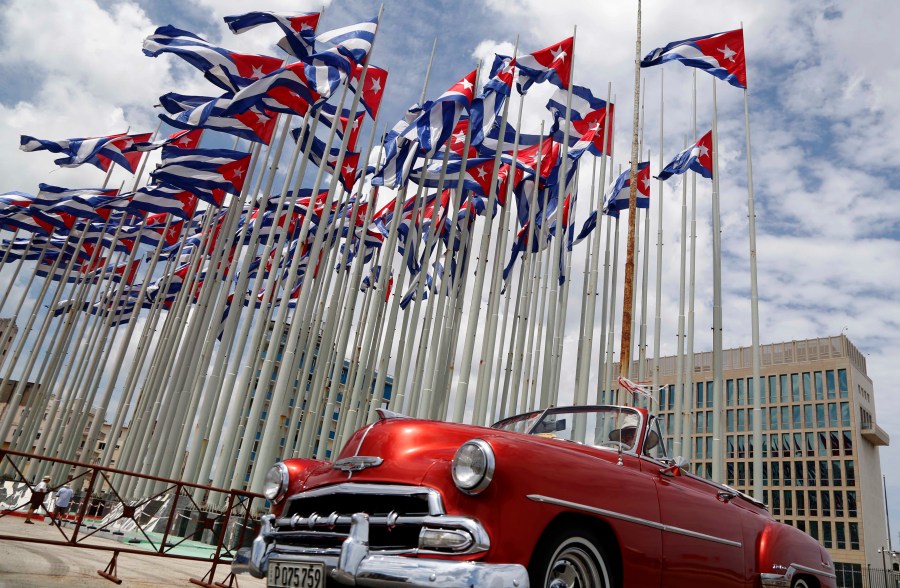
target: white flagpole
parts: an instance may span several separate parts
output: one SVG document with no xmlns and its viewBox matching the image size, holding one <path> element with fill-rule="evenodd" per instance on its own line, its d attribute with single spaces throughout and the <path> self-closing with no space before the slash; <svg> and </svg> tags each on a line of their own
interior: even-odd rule
<svg viewBox="0 0 900 588">
<path fill-rule="evenodd" d="M 694 386 L 693 381 L 694 357 L 694 342 L 696 246 L 697 229 L 696 220 L 697 203 L 696 198 L 696 174 L 691 174 L 691 214 L 690 247 L 691 252 L 689 273 L 688 309 L 684 372 L 683 399 L 686 415 L 690 415 L 693 411 Z M 691 439 L 691 427 L 686 418 L 682 416 L 682 450 L 685 457 L 690 458 L 692 450 L 690 445 Z M 697 140 L 696 68 L 692 76 L 692 124 L 693 142 Z M 704 471 L 702 475 L 706 475 Z"/>
<path fill-rule="evenodd" d="M 606 350 L 606 369 L 604 389 L 608 399 L 612 398 L 612 404 L 617 402 L 617 396 L 614 392 L 616 388 L 613 385 L 614 349 L 616 302 L 616 293 L 618 266 L 619 248 L 619 217 L 615 217 L 615 228 L 613 236 L 613 248 L 612 271 L 610 286 L 609 320 L 608 335 Z"/>
<path fill-rule="evenodd" d="M 724 440 L 723 413 L 723 359 L 721 269 L 721 235 L 719 201 L 719 180 L 716 91 L 716 78 L 713 77 L 713 125 L 712 136 L 713 162 L 712 219 L 713 279 L 713 387 L 713 411 L 714 415 L 713 450 L 713 481 L 725 484 L 723 445 Z"/>
<path fill-rule="evenodd" d="M 553 242 L 551 259 L 547 263 L 556 265 L 555 271 L 548 270 L 551 277 L 549 295 L 550 305 L 546 309 L 548 314 L 540 400 L 540 407 L 546 407 L 555 402 L 555 398 L 558 393 L 554 376 L 560 358 L 556 350 L 560 347 L 560 338 L 557 332 L 557 312 L 559 304 L 559 294 L 558 267 L 561 247 L 565 239 L 561 228 L 562 208 L 566 190 L 568 165 L 568 139 L 570 131 L 571 115 L 571 105 L 574 71 L 574 50 L 577 31 L 577 26 L 573 31 L 573 47 L 570 65 L 570 76 L 566 104 L 566 112 L 562 146 L 559 182 L 557 187 L 558 197 L 556 220 L 557 232 Z"/>
<path fill-rule="evenodd" d="M 656 279 L 654 333 L 654 344 L 652 378 L 652 389 L 655 394 L 659 389 L 659 374 L 661 335 L 661 293 L 662 271 L 663 223 L 663 180 L 658 180 L 658 219 Z M 663 70 L 660 68 L 660 138 L 658 159 L 660 171 L 663 167 L 664 136 L 663 132 L 664 122 L 664 102 L 663 98 L 664 92 L 664 81 Z"/>
<path fill-rule="evenodd" d="M 759 332 L 759 304 L 757 274 L 756 219 L 752 174 L 752 168 L 748 90 L 744 88 L 744 102 L 748 196 L 749 246 L 751 293 L 752 363 L 753 379 L 753 445 L 754 451 L 753 466 L 753 497 L 761 501 L 763 496 L 763 468 L 762 397 L 764 388 L 762 384 Z"/>
<path fill-rule="evenodd" d="M 685 425 L 685 412 L 691 412 L 685 402 L 687 396 L 683 381 L 685 365 L 684 347 L 685 339 L 685 285 L 687 242 L 687 178 L 682 177 L 682 203 L 680 249 L 679 313 L 678 317 L 675 373 L 674 398 L 673 455 L 678 456 L 685 456 L 685 449 L 682 444 Z M 687 149 L 688 143 L 685 137 L 684 149 Z"/>
<path fill-rule="evenodd" d="M 503 142 L 508 124 L 509 100 L 504 101 L 499 130 L 500 137 L 494 159 L 487 206 L 485 210 L 475 282 L 470 295 L 470 304 L 462 359 L 459 368 L 459 378 L 457 383 L 455 403 L 451 421 L 456 422 L 463 422 L 469 386 L 474 349 L 482 303 L 482 296 L 487 270 L 487 256 L 494 226 L 491 218 L 497 199 L 497 192 L 500 188 L 498 177 L 502 152 L 504 148 Z M 484 389 L 476 385 L 475 407 L 472 422 L 479 424 L 484 420 L 486 409 Z M 482 349 L 482 354 L 488 353 L 485 346 L 493 347 L 493 338 L 489 328 Z M 499 225 L 502 234 L 508 208 L 503 206 L 500 214 Z M 488 292 L 488 308 L 489 318 L 492 308 L 489 301 L 497 299 L 492 295 L 493 287 Z M 516 162 L 514 158 L 508 181 L 514 182 Z M 519 125 L 516 126 L 514 148 L 518 145 Z M 478 383 L 478 376 L 476 372 L 476 384 Z M 462 158 L 465 162 L 465 152 Z M 497 241 L 501 240 L 498 234 Z"/>
</svg>

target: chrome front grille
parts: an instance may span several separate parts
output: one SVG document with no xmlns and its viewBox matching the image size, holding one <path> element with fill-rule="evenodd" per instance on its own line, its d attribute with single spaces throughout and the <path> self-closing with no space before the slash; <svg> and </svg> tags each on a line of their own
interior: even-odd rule
<svg viewBox="0 0 900 588">
<path fill-rule="evenodd" d="M 274 521 L 273 537 L 277 546 L 288 551 L 323 553 L 337 553 L 350 532 L 351 518 L 354 513 L 366 513 L 369 517 L 369 545 L 372 552 L 398 553 L 411 552 L 418 548 L 420 531 L 428 518 L 445 514 L 439 493 L 433 489 L 411 486 L 345 483 L 300 493 L 288 499 L 281 517 Z"/>
</svg>

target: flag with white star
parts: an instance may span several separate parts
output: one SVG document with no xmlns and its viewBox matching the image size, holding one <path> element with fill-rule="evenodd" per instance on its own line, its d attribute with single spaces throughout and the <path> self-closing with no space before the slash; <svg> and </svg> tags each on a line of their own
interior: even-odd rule
<svg viewBox="0 0 900 588">
<path fill-rule="evenodd" d="M 640 63 L 641 67 L 649 67 L 669 61 L 679 61 L 687 66 L 700 68 L 736 87 L 747 89 L 743 33 L 742 29 L 730 31 L 673 42 L 664 47 L 655 49 L 646 55 Z"/>
<path fill-rule="evenodd" d="M 665 180 L 676 174 L 682 174 L 689 170 L 693 170 L 708 179 L 712 178 L 712 131 L 709 131 L 694 144 L 681 152 L 667 164 L 656 178 L 660 180 Z"/>
<path fill-rule="evenodd" d="M 568 88 L 570 79 L 572 54 L 574 45 L 574 37 L 570 37 L 555 44 L 525 56 L 520 57 L 514 62 L 518 70 L 517 89 L 523 95 L 533 83 L 548 81 L 561 88 Z"/>
</svg>

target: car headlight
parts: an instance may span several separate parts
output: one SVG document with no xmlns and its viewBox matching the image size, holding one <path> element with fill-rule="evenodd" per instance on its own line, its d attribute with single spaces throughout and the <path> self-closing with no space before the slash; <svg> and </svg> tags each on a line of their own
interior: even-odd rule
<svg viewBox="0 0 900 588">
<path fill-rule="evenodd" d="M 273 501 L 278 499 L 288 490 L 289 476 L 288 468 L 281 462 L 274 465 L 267 473 L 265 479 L 263 489 L 263 493 L 266 498 Z"/>
<path fill-rule="evenodd" d="M 492 480 L 495 468 L 495 458 L 492 448 L 486 441 L 479 439 L 473 439 L 463 444 L 457 451 L 452 464 L 452 475 L 454 483 L 464 493 L 473 495 L 481 492 L 488 487 Z"/>
</svg>

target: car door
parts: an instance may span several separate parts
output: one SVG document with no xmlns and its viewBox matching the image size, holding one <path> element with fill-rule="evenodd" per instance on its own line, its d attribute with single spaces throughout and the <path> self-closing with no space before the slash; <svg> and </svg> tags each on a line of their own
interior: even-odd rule
<svg viewBox="0 0 900 588">
<path fill-rule="evenodd" d="M 643 466 L 654 473 L 657 488 L 662 529 L 663 575 L 665 587 L 716 586 L 722 588 L 743 588 L 749 585 L 744 555 L 745 549 L 753 549 L 753 545 L 744 545 L 742 526 L 743 517 L 739 507 L 731 503 L 736 495 L 690 474 L 668 475 L 663 464 L 643 456 Z"/>
</svg>

